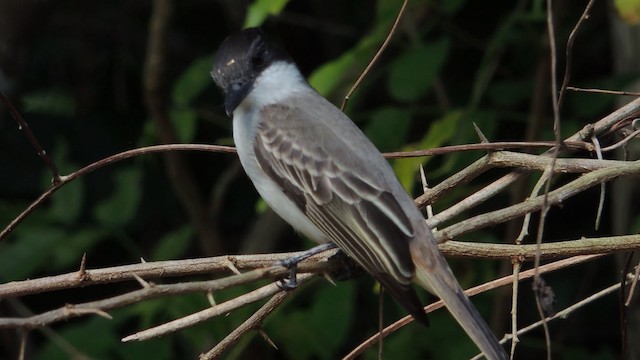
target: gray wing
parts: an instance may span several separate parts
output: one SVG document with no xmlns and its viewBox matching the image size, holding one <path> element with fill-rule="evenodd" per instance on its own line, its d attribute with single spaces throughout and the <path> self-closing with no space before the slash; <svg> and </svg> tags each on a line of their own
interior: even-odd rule
<svg viewBox="0 0 640 360">
<path fill-rule="evenodd" d="M 375 177 L 379 169 L 369 168 L 370 174 L 363 174 L 361 169 L 367 169 L 367 159 L 359 159 L 359 155 L 352 152 L 352 147 L 343 140 L 344 136 L 335 136 L 341 130 L 313 121 L 299 121 L 300 117 L 308 116 L 301 108 L 273 104 L 264 108 L 261 113 L 262 121 L 257 133 L 254 148 L 257 160 L 262 169 L 318 228 L 340 248 L 380 281 L 387 291 L 419 320 L 426 321 L 426 316 L 412 286 L 414 266 L 409 253 L 409 239 L 415 236 L 413 225 L 396 199 Z M 369 141 L 358 130 L 356 138 L 349 141 Z M 354 158 L 363 162 L 354 167 Z M 346 131 L 354 131 L 348 123 Z M 299 142 L 300 137 L 310 141 Z M 374 146 L 370 145 L 372 151 L 378 152 Z M 328 148 L 334 156 L 327 154 Z"/>
</svg>

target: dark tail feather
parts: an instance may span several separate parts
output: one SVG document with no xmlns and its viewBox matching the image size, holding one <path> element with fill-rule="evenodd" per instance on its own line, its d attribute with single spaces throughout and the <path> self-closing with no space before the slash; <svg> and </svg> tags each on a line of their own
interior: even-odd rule
<svg viewBox="0 0 640 360">
<path fill-rule="evenodd" d="M 453 316 L 482 352 L 488 360 L 507 360 L 508 356 L 489 327 L 462 290 L 446 262 L 439 252 L 434 242 L 430 243 L 426 241 L 417 239 L 410 242 L 410 252 L 416 268 L 415 273 L 417 283 L 440 298 Z M 433 249 L 429 246 L 433 244 Z"/>
</svg>

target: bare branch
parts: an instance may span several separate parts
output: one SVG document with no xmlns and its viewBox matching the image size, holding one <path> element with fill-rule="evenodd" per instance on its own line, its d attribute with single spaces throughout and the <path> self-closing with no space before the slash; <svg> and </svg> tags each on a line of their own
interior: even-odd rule
<svg viewBox="0 0 640 360">
<path fill-rule="evenodd" d="M 25 135 L 38 155 L 49 169 L 52 176 L 52 183 L 56 184 L 62 181 L 58 168 L 54 162 L 41 145 L 31 130 L 28 124 L 11 102 L 4 92 L 0 91 L 0 100 L 9 111 L 18 124 L 18 129 L 22 131 Z"/>
<path fill-rule="evenodd" d="M 347 94 L 343 100 L 340 108 L 343 112 L 348 102 L 353 93 L 364 79 L 388 45 L 392 37 L 396 30 L 401 18 L 405 11 L 406 7 L 408 3 L 408 0 L 404 0 L 392 26 L 385 39 L 383 43 L 364 70 L 352 86 Z"/>
<path fill-rule="evenodd" d="M 294 292 L 290 291 L 281 291 L 273 296 L 269 301 L 238 327 L 229 334 L 213 348 L 208 352 L 200 356 L 201 360 L 215 359 L 217 358 L 236 343 L 243 335 L 251 330 L 258 330 L 266 317 L 271 313 Z M 271 345 L 275 346 L 272 341 L 270 341 Z"/>
<path fill-rule="evenodd" d="M 588 255 L 586 256 L 578 256 L 548 264 L 539 267 L 540 273 L 547 273 L 585 262 L 600 257 L 600 255 Z M 486 291 L 510 284 L 513 278 L 511 274 L 484 284 L 465 290 L 465 294 L 470 297 Z M 380 333 L 378 332 L 361 343 L 341 360 L 351 360 L 356 358 L 378 341 L 380 341 Z M 410 316 L 405 316 L 385 328 L 382 333 L 383 338 L 412 322 L 413 318 Z M 444 307 L 444 303 L 440 300 L 425 307 L 425 311 L 429 313 L 438 309 Z M 519 281 L 530 278 L 534 276 L 535 269 L 531 269 L 520 273 Z"/>
</svg>

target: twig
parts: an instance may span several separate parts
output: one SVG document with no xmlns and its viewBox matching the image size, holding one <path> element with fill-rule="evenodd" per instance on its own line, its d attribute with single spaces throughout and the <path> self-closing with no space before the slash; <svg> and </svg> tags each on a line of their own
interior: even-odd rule
<svg viewBox="0 0 640 360">
<path fill-rule="evenodd" d="M 553 114 L 553 125 L 554 134 L 557 145 L 553 149 L 552 161 L 549 167 L 548 176 L 543 197 L 536 239 L 536 243 L 539 249 L 542 242 L 546 220 L 549 208 L 548 199 L 552 181 L 554 167 L 559 154 L 561 144 L 560 129 L 560 105 L 558 96 L 557 81 L 557 50 L 555 38 L 555 32 L 552 0 L 547 0 L 547 27 L 551 57 L 550 61 L 551 71 L 551 91 Z M 545 316 L 541 302 L 542 291 L 545 287 L 544 283 L 540 277 L 538 270 L 540 263 L 540 257 L 538 252 L 535 258 L 535 270 L 534 280 L 532 286 L 535 296 L 536 306 L 543 325 L 547 352 L 547 359 L 551 360 L 551 342 L 549 329 L 545 320 Z"/>
<path fill-rule="evenodd" d="M 300 254 L 302 252 L 271 254 L 223 256 L 208 258 L 153 262 L 97 269 L 87 269 L 83 278 L 78 278 L 78 272 L 0 284 L 0 299 L 22 296 L 32 294 L 133 280 L 134 274 L 144 279 L 218 273 L 229 274 L 228 263 L 232 263 L 240 270 L 254 270 L 263 271 L 278 261 Z M 542 244 L 541 255 L 544 259 L 564 257 L 582 254 L 603 254 L 640 249 L 640 234 L 594 238 L 586 238 Z M 456 257 L 493 259 L 503 259 L 518 258 L 524 261 L 531 261 L 535 253 L 535 245 L 497 244 L 451 241 L 439 245 L 442 253 L 447 256 Z M 311 261 L 299 264 L 299 272 L 328 272 L 336 265 L 331 262 L 317 264 Z M 233 277 L 235 274 L 228 277 L 226 287 L 253 279 Z M 318 255 L 312 259 L 319 261 L 329 258 L 337 251 L 334 249 Z M 196 291 L 211 289 L 214 285 L 204 281 Z M 280 273 L 268 275 L 264 273 L 265 277 L 280 275 Z M 245 272 L 241 275 L 247 278 L 249 273 Z"/>
<path fill-rule="evenodd" d="M 545 317 L 544 321 L 548 322 L 560 318 L 564 319 L 569 316 L 573 312 L 578 309 L 596 300 L 614 292 L 620 289 L 620 283 L 616 283 L 591 295 L 584 299 L 558 312 L 552 316 Z M 543 320 L 540 320 L 523 328 L 518 331 L 518 335 L 522 335 L 531 331 L 539 327 L 543 324 Z M 510 337 L 506 336 L 501 342 L 502 343 L 509 341 Z"/>
<path fill-rule="evenodd" d="M 364 70 L 353 85 L 343 100 L 340 108 L 343 112 L 351 96 L 369 72 L 380 56 L 384 51 L 389 43 L 392 37 L 395 32 L 401 18 L 405 10 L 409 0 L 404 0 L 402 5 L 390 30 L 388 34 L 383 43 Z"/>
<path fill-rule="evenodd" d="M 91 172 L 107 165 L 133 157 L 145 154 L 176 151 L 200 151 L 230 153 L 235 153 L 235 148 L 217 145 L 187 144 L 172 144 L 168 145 L 162 145 L 152 146 L 130 150 L 119 153 L 100 160 L 82 168 L 66 176 L 62 176 L 60 182 L 55 183 L 35 200 L 6 226 L 0 233 L 0 241 L 7 237 L 11 232 L 18 225 L 39 206 L 43 202 L 53 195 L 59 188 L 76 179 Z"/>
<path fill-rule="evenodd" d="M 606 185 L 603 181 L 600 185 L 600 193 L 597 212 L 595 223 L 594 227 L 596 231 L 599 230 L 601 218 L 604 206 L 606 190 Z M 591 140 L 596 148 L 596 153 L 599 160 L 603 160 L 603 156 L 598 138 L 594 136 Z"/>
<path fill-rule="evenodd" d="M 586 6 L 581 16 L 576 24 L 572 30 L 568 38 L 566 47 L 565 60 L 565 69 L 563 82 L 560 89 L 559 97 L 558 102 L 560 110 L 564 102 L 565 93 L 568 88 L 568 84 L 570 80 L 571 72 L 573 49 L 574 42 L 577 34 L 578 30 L 585 20 L 586 21 L 588 19 L 590 10 L 596 1 L 590 0 Z"/>
<path fill-rule="evenodd" d="M 223 273 L 228 274 L 230 270 L 227 265 L 231 262 L 238 270 L 257 270 L 263 272 L 277 262 L 302 253 L 300 252 L 274 254 L 225 256 L 195 259 L 152 262 L 91 270 L 86 270 L 84 277 L 79 277 L 77 272 L 35 279 L 0 284 L 0 299 L 38 293 L 102 284 L 134 280 L 134 275 L 145 279 L 161 277 L 170 277 L 201 274 Z M 314 256 L 307 261 L 299 264 L 299 272 L 318 271 L 330 271 L 333 262 L 314 264 L 309 260 L 314 259 L 322 260 L 327 259 L 338 251 L 333 249 Z M 247 273 L 235 275 L 245 277 L 245 281 L 253 281 Z M 237 284 L 239 277 L 233 278 L 229 277 L 227 281 Z M 213 285 L 200 282 L 204 285 L 203 289 L 209 289 Z M 257 278 L 262 278 L 258 273 L 254 273 Z"/>
<path fill-rule="evenodd" d="M 497 151 L 511 149 L 547 148 L 556 146 L 556 141 L 543 141 L 517 142 L 483 142 L 474 144 L 454 145 L 422 150 L 397 152 L 392 152 L 384 154 L 387 159 L 391 159 L 437 155 L 449 154 L 454 152 L 482 150 L 493 151 Z M 593 145 L 582 141 L 570 141 L 563 144 L 567 147 L 571 149 L 593 151 L 594 149 Z"/>
<path fill-rule="evenodd" d="M 512 291 L 512 296 L 511 319 L 511 331 L 513 340 L 511 345 L 510 354 L 510 359 L 514 359 L 516 347 L 519 341 L 517 334 L 518 297 L 519 293 L 520 272 L 522 267 L 522 261 L 518 258 L 513 262 Z"/>
<path fill-rule="evenodd" d="M 175 130 L 170 121 L 169 116 L 168 100 L 166 82 L 166 63 L 165 59 L 170 20 L 173 13 L 173 0 L 154 0 L 149 25 L 147 48 L 143 74 L 144 100 L 151 120 L 157 130 L 158 136 L 163 143 L 172 143 L 176 142 Z M 189 216 L 196 232 L 201 247 L 206 254 L 221 254 L 223 247 L 222 242 L 208 217 L 207 206 L 192 173 L 180 153 L 164 153 L 166 172 L 171 184 L 179 200 Z"/>
<path fill-rule="evenodd" d="M 240 307 L 276 294 L 283 291 L 279 285 L 275 283 L 271 283 L 253 291 L 244 294 L 230 300 L 170 322 L 144 330 L 128 336 L 122 339 L 123 342 L 148 340 L 149 339 L 165 335 L 197 324 L 207 320 L 230 312 Z M 313 276 L 309 274 L 298 275 L 297 281 L 301 284 L 309 280 Z"/>
<path fill-rule="evenodd" d="M 624 145 L 629 141 L 634 138 L 640 135 L 640 130 L 635 130 L 620 141 L 607 147 L 601 149 L 602 152 L 606 152 L 619 148 L 619 147 Z"/>
<path fill-rule="evenodd" d="M 537 211 L 542 209 L 545 203 L 550 205 L 558 204 L 571 197 L 593 186 L 597 185 L 601 182 L 606 182 L 622 176 L 627 176 L 640 173 L 640 160 L 632 162 L 628 162 L 628 166 L 607 168 L 593 171 L 582 176 L 557 189 L 550 192 L 547 195 L 539 196 L 511 206 L 466 219 L 462 222 L 448 227 L 436 233 L 436 239 L 451 239 L 461 235 L 480 228 L 505 222 L 524 215 L 531 212 Z M 445 218 L 440 216 L 446 212 L 442 212 L 425 221 L 431 226 L 435 226 L 441 223 Z"/>
<path fill-rule="evenodd" d="M 571 86 L 567 86 L 565 90 L 569 90 L 579 92 L 597 93 L 604 94 L 608 94 L 628 96 L 640 97 L 640 93 L 636 92 L 623 91 L 611 90 L 592 88 L 583 88 Z"/>
<path fill-rule="evenodd" d="M 241 337 L 243 335 L 251 330 L 259 329 L 265 318 L 270 314 L 294 292 L 290 291 L 281 291 L 273 296 L 269 301 L 244 322 L 230 333 L 212 349 L 208 352 L 200 355 L 200 360 L 208 360 L 217 358 L 236 343 Z"/>
<path fill-rule="evenodd" d="M 635 272 L 633 280 L 631 286 L 629 290 L 628 296 L 624 304 L 627 308 L 630 304 L 632 299 L 635 292 L 636 286 L 640 277 L 640 263 L 637 263 L 635 267 Z"/>
<path fill-rule="evenodd" d="M 25 135 L 38 155 L 49 169 L 52 176 L 52 184 L 59 184 L 62 180 L 59 171 L 55 163 L 40 144 L 27 123 L 6 95 L 0 90 L 0 100 L 9 111 L 18 124 L 18 129 L 22 131 Z"/>
<path fill-rule="evenodd" d="M 561 269 L 595 259 L 602 255 L 588 255 L 586 256 L 578 256 L 543 265 L 538 268 L 541 273 L 546 273 Z M 465 293 L 470 297 L 511 283 L 513 277 L 509 275 L 466 290 Z M 365 350 L 373 346 L 376 342 L 381 340 L 380 335 L 378 332 L 361 343 L 341 360 L 351 360 L 362 354 Z M 394 332 L 414 320 L 410 315 L 398 320 L 384 329 L 382 333 L 383 338 Z M 443 307 L 444 303 L 440 300 L 425 307 L 425 311 L 431 312 Z M 520 275 L 520 280 L 527 279 L 533 277 L 535 269 L 523 271 Z"/>
<path fill-rule="evenodd" d="M 640 97 L 611 113 L 593 124 L 588 124 L 582 129 L 565 140 L 564 143 L 568 141 L 588 141 L 593 135 L 597 136 L 608 132 L 617 125 L 621 123 L 637 117 L 640 112 Z M 436 215 L 443 219 L 448 219 L 454 216 L 474 207 L 487 200 L 520 178 L 525 173 L 519 169 L 505 175 L 488 186 L 473 194 L 457 204 L 450 207 L 446 210 Z M 542 154 L 546 156 L 553 154 L 553 149 Z M 433 192 L 437 189 L 442 190 L 438 184 L 432 188 Z M 479 174 L 476 169 L 474 173 L 475 177 Z M 421 205 L 427 202 L 417 201 Z M 433 221 L 431 225 L 437 224 L 437 221 Z M 472 165 L 477 166 L 480 160 Z M 417 199 L 422 200 L 425 195 Z"/>
<path fill-rule="evenodd" d="M 540 248 L 540 258 L 547 259 L 561 258 L 579 255 L 596 254 L 607 254 L 635 250 L 640 248 L 640 234 L 628 235 L 608 237 L 590 238 L 584 238 L 564 241 L 544 243 Z M 508 244 L 496 244 L 456 241 L 448 241 L 439 245 L 441 253 L 453 257 L 496 259 L 516 258 L 522 261 L 530 261 L 534 260 L 537 244 L 520 245 Z"/>
</svg>

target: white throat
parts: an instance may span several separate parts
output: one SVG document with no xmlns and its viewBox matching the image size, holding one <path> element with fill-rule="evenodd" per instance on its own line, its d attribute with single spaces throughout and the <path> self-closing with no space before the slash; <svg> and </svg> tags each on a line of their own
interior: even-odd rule
<svg viewBox="0 0 640 360">
<path fill-rule="evenodd" d="M 252 109 L 261 108 L 266 105 L 280 102 L 290 97 L 296 93 L 306 91 L 310 89 L 310 87 L 294 64 L 283 61 L 279 61 L 273 63 L 269 66 L 255 79 L 253 88 L 235 111 L 234 116 L 240 115 L 237 112 L 251 112 Z"/>
</svg>

